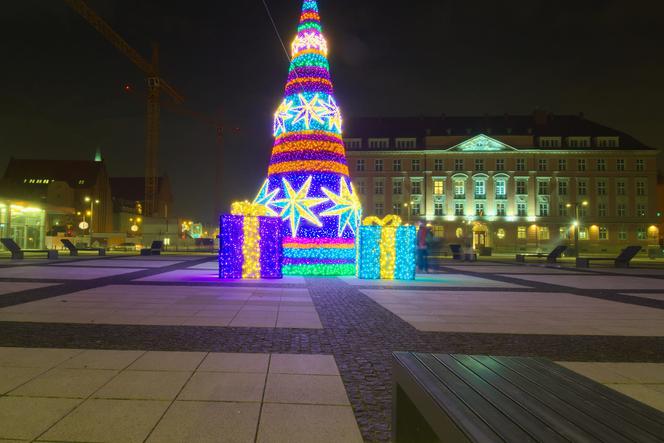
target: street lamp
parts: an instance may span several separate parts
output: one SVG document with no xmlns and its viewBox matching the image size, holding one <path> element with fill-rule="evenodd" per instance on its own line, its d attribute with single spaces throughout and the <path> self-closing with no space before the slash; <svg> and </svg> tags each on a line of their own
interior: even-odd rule
<svg viewBox="0 0 664 443">
<path fill-rule="evenodd" d="M 573 222 L 574 232 L 575 256 L 578 257 L 579 253 L 579 233 L 581 222 L 580 224 L 579 209 L 580 205 L 584 207 L 588 206 L 588 201 L 584 201 L 580 203 L 567 203 L 565 208 L 571 208 L 573 205 L 575 209 L 575 221 Z"/>
<path fill-rule="evenodd" d="M 94 204 L 99 204 L 101 200 L 97 199 L 93 199 L 88 196 L 87 195 L 84 199 L 85 203 L 90 203 L 90 210 L 88 211 L 90 218 L 90 224 L 89 228 L 90 242 L 92 245 L 92 233 L 93 227 L 92 229 L 93 221 L 93 208 Z"/>
</svg>

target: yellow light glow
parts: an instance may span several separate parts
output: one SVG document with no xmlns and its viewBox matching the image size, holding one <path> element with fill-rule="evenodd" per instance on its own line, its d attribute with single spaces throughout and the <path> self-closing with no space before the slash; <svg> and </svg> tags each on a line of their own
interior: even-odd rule
<svg viewBox="0 0 664 443">
<path fill-rule="evenodd" d="M 247 279 L 256 279 L 260 278 L 260 248 L 259 244 L 260 240 L 259 229 L 259 221 L 258 217 L 250 216 L 245 216 L 243 223 L 243 234 L 244 238 L 242 247 L 244 260 L 242 266 L 242 278 Z"/>
</svg>

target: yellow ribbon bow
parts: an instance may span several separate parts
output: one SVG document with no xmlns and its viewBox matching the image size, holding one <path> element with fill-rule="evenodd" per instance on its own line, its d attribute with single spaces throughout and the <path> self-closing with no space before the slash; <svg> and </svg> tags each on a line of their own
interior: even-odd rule
<svg viewBox="0 0 664 443">
<path fill-rule="evenodd" d="M 264 216 L 268 215 L 268 209 L 263 205 L 251 202 L 246 200 L 244 201 L 233 202 L 231 205 L 231 214 L 233 215 L 254 216 L 252 217 L 260 216 Z"/>
<path fill-rule="evenodd" d="M 376 225 L 384 227 L 396 227 L 400 226 L 402 222 L 401 218 L 397 215 L 393 214 L 389 214 L 382 218 L 382 219 L 376 216 L 372 216 L 366 217 L 363 221 L 363 225 Z"/>
</svg>

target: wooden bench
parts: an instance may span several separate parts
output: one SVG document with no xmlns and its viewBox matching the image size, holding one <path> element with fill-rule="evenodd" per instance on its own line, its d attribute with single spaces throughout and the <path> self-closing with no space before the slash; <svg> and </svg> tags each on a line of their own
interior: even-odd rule
<svg viewBox="0 0 664 443">
<path fill-rule="evenodd" d="M 546 257 L 546 262 L 552 264 L 557 263 L 557 260 L 568 247 L 565 245 L 559 245 L 547 254 L 548 253 L 524 254 L 516 254 L 516 261 L 518 262 L 525 263 L 527 257 L 543 258 Z"/>
<path fill-rule="evenodd" d="M 103 248 L 79 248 L 74 245 L 69 239 L 60 239 L 61 243 L 69 250 L 71 256 L 78 256 L 80 251 L 98 252 L 98 256 L 105 256 L 107 251 Z"/>
<path fill-rule="evenodd" d="M 58 259 L 58 251 L 53 249 L 21 249 L 19 245 L 10 238 L 1 238 L 0 241 L 11 253 L 11 259 L 24 259 L 24 254 L 27 253 L 42 254 L 46 253 L 46 258 L 51 259 Z"/>
<path fill-rule="evenodd" d="M 629 246 L 622 250 L 620 254 L 616 257 L 577 257 L 576 262 L 576 267 L 581 267 L 585 268 L 589 267 L 591 261 L 614 261 L 614 267 L 621 268 L 629 267 L 631 261 L 642 248 L 641 246 L 633 245 L 634 246 Z"/>
<path fill-rule="evenodd" d="M 610 442 L 661 442 L 664 437 L 664 413 L 663 413 L 543 358 L 504 357 L 396 352 L 393 356 L 393 407 L 392 440 L 396 442 L 515 442 L 538 441 L 550 442 L 587 441 Z"/>
<path fill-rule="evenodd" d="M 161 252 L 163 248 L 163 241 L 154 240 L 151 244 L 150 248 L 144 248 L 140 250 L 140 255 L 143 256 L 156 255 L 160 255 Z"/>
</svg>

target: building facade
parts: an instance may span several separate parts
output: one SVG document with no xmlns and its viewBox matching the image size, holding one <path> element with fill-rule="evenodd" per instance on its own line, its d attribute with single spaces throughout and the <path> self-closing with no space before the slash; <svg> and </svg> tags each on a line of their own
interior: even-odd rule
<svg viewBox="0 0 664 443">
<path fill-rule="evenodd" d="M 365 215 L 399 214 L 406 223 L 424 221 L 431 224 L 435 236 L 443 243 L 471 243 L 476 249 L 489 248 L 500 252 L 546 250 L 560 243 L 573 247 L 577 229 L 579 238 L 579 249 L 583 252 L 612 252 L 630 244 L 657 245 L 660 241 L 657 189 L 657 150 L 644 145 L 627 134 L 590 121 L 580 116 L 556 116 L 538 111 L 528 116 L 401 118 L 361 118 L 347 121 L 344 136 L 351 176 L 362 201 Z"/>
</svg>

